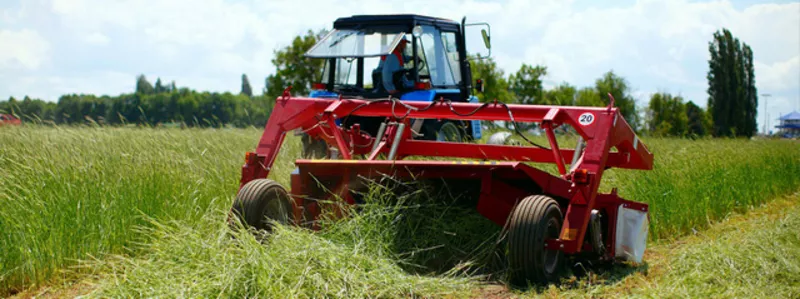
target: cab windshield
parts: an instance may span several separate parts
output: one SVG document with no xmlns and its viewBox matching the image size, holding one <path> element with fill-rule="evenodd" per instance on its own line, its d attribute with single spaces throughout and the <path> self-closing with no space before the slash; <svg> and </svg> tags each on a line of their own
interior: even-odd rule
<svg viewBox="0 0 800 299">
<path fill-rule="evenodd" d="M 363 30 L 336 29 L 332 31 L 324 37 L 313 47 L 306 53 L 307 57 L 317 58 L 358 57 L 377 57 L 389 54 L 399 42 L 405 34 L 404 32 L 382 32 Z"/>
<path fill-rule="evenodd" d="M 306 53 L 306 57 L 327 59 L 319 82 L 331 86 L 335 92 L 354 95 L 363 95 L 368 92 L 374 93 L 383 91 L 381 72 L 383 56 L 390 55 L 403 38 L 409 42 L 404 50 L 402 68 L 407 71 L 407 78 L 413 82 L 429 83 L 432 88 L 457 88 L 461 82 L 461 73 L 455 32 L 440 31 L 436 26 L 421 26 L 421 32 L 416 37 L 408 33 L 408 28 L 398 27 L 392 28 L 388 27 L 361 29 L 337 29 L 332 31 L 318 42 Z"/>
</svg>

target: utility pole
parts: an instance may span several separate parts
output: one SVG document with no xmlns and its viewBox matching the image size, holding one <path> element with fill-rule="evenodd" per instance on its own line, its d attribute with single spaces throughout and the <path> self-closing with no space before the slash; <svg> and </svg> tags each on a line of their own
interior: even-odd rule
<svg viewBox="0 0 800 299">
<path fill-rule="evenodd" d="M 764 102 L 765 106 L 764 113 L 765 111 L 764 124 L 764 135 L 767 136 L 769 131 L 768 130 L 768 98 L 771 97 L 771 94 L 761 94 L 761 96 L 765 98 Z"/>
</svg>

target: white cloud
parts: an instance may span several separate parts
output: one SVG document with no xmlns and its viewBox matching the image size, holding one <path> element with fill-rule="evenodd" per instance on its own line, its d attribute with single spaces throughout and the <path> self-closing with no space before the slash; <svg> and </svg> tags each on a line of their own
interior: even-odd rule
<svg viewBox="0 0 800 299">
<path fill-rule="evenodd" d="M 4 45 L 0 49 L 0 69 L 37 69 L 48 59 L 49 49 L 49 43 L 35 31 L 27 29 L 17 31 L 9 30 L 0 30 L 0 45 Z"/>
<path fill-rule="evenodd" d="M 88 43 L 94 45 L 104 45 L 108 44 L 109 40 L 107 36 L 103 34 L 98 32 L 94 32 L 86 36 L 84 40 Z"/>
<path fill-rule="evenodd" d="M 511 28 L 516 40 L 500 42 L 524 47 L 524 55 L 502 55 L 508 48 L 496 47 L 498 61 L 505 68 L 512 71 L 521 63 L 541 63 L 548 67 L 550 79 L 556 82 L 567 81 L 579 87 L 589 85 L 604 72 L 612 69 L 631 83 L 640 106 L 644 106 L 652 93 L 663 91 L 679 94 L 701 106 L 706 104 L 708 44 L 713 32 L 724 27 L 753 48 L 756 68 L 756 81 L 760 92 L 767 92 L 773 95 L 769 100 L 769 114 L 773 116 L 794 109 L 800 101 L 800 68 L 798 54 L 800 50 L 800 3 L 750 5 L 738 11 L 729 1 L 693 2 L 685 1 L 643 0 L 629 6 L 591 9 L 582 9 L 571 6 L 549 14 L 540 12 L 538 21 L 517 21 L 511 17 L 498 23 L 514 22 L 505 29 Z M 766 101 L 762 99 L 759 111 L 761 116 Z"/>
<path fill-rule="evenodd" d="M 631 83 L 642 106 L 652 92 L 665 91 L 681 95 L 704 107 L 706 101 L 707 46 L 713 32 L 725 26 L 754 49 L 758 91 L 773 93 L 769 109 L 784 109 L 791 104 L 776 106 L 772 103 L 792 103 L 800 100 L 800 67 L 798 63 L 800 48 L 800 3 L 734 5 L 726 0 L 700 2 L 684 0 L 640 0 L 633 3 L 548 0 L 537 1 L 515 0 L 492 2 L 477 0 L 407 1 L 391 3 L 362 0 L 308 1 L 304 0 L 278 1 L 167 0 L 163 1 L 43 0 L 21 1 L 18 10 L 0 10 L 8 24 L 24 25 L 31 29 L 4 29 L 0 36 L 33 35 L 24 43 L 43 52 L 38 53 L 16 48 L 0 47 L 0 99 L 10 92 L 17 96 L 36 93 L 54 101 L 64 91 L 114 94 L 131 91 L 135 75 L 145 73 L 152 82 L 158 75 L 164 80 L 201 90 L 238 91 L 240 75 L 246 72 L 257 91 L 263 86 L 263 78 L 273 72 L 272 51 L 290 43 L 292 38 L 309 30 L 329 28 L 337 17 L 359 14 L 414 13 L 444 17 L 459 21 L 466 15 L 469 22 L 487 21 L 492 25 L 492 54 L 507 74 L 516 71 L 521 63 L 547 65 L 550 75 L 545 80 L 550 86 L 566 81 L 579 87 L 590 85 L 603 73 L 612 69 Z M 16 77 L 1 75 L 11 67 L 28 69 L 27 78 L 34 78 L 38 86 L 21 84 Z M 473 44 L 480 39 L 468 39 Z"/>
<path fill-rule="evenodd" d="M 116 72 L 94 71 L 83 74 L 69 76 L 47 75 L 19 75 L 0 73 L 0 81 L 13 83 L 7 87 L 9 94 L 18 98 L 28 95 L 33 98 L 41 98 L 56 101 L 60 95 L 68 94 L 84 94 L 91 93 L 99 95 L 115 95 L 125 90 L 133 90 L 135 81 L 131 78 L 133 74 Z M 10 95 L 4 95 L 6 99 Z"/>
<path fill-rule="evenodd" d="M 755 68 L 757 85 L 764 90 L 777 91 L 783 91 L 789 89 L 796 89 L 800 83 L 800 54 L 789 59 L 769 64 L 762 63 L 758 61 L 755 62 Z"/>
</svg>

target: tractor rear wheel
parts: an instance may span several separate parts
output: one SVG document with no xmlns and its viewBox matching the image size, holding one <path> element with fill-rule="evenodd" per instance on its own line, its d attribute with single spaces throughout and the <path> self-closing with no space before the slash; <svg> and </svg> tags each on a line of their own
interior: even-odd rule
<svg viewBox="0 0 800 299">
<path fill-rule="evenodd" d="M 283 224 L 290 224 L 292 207 L 288 193 L 281 185 L 274 181 L 269 179 L 256 179 L 249 182 L 242 187 L 234 200 L 230 213 L 230 220 L 239 219 L 243 226 L 259 230 L 271 231 L 273 221 Z"/>
<path fill-rule="evenodd" d="M 437 133 L 437 141 L 456 142 L 463 142 L 462 130 L 453 122 L 447 121 L 443 122 Z"/>
<path fill-rule="evenodd" d="M 511 282 L 522 286 L 528 282 L 543 284 L 558 281 L 563 257 L 562 251 L 545 249 L 545 239 L 558 239 L 563 221 L 562 213 L 558 204 L 553 198 L 543 195 L 533 195 L 525 198 L 516 206 L 511 216 L 507 246 L 507 257 L 511 274 Z"/>
<path fill-rule="evenodd" d="M 461 122 L 446 120 L 441 121 L 433 120 L 426 120 L 422 129 L 424 137 L 422 138 L 425 140 L 451 142 L 463 142 L 467 136 L 466 132 L 462 127 Z"/>
</svg>

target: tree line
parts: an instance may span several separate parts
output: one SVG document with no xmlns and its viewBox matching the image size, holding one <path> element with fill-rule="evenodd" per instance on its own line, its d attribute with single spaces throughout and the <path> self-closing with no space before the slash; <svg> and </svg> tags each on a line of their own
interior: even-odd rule
<svg viewBox="0 0 800 299">
<path fill-rule="evenodd" d="M 608 104 L 607 94 L 612 94 L 621 113 L 637 132 L 657 136 L 699 137 L 709 135 L 717 137 L 750 136 L 756 134 L 756 116 L 758 99 L 753 62 L 753 53 L 750 47 L 733 36 L 729 30 L 723 28 L 714 34 L 709 46 L 710 57 L 709 61 L 707 110 L 678 95 L 660 92 L 651 95 L 647 106 L 641 109 L 636 106 L 628 81 L 611 71 L 604 74 L 596 80 L 594 86 L 579 88 L 565 82 L 547 90 L 543 88 L 542 78 L 547 75 L 547 67 L 539 65 L 534 66 L 523 64 L 518 71 L 506 76 L 492 59 L 476 61 L 472 64 L 473 78 L 483 78 L 487 92 L 479 96 L 482 101 L 498 100 L 515 103 L 549 105 L 604 106 Z"/>
<path fill-rule="evenodd" d="M 757 102 L 752 51 L 748 45 L 740 42 L 726 28 L 714 34 L 709 46 L 708 96 L 708 111 L 678 95 L 661 92 L 651 95 L 647 107 L 637 107 L 629 82 L 611 70 L 596 79 L 593 86 L 579 88 L 566 82 L 548 89 L 543 87 L 543 79 L 547 74 L 547 66 L 524 64 L 515 72 L 508 75 L 490 58 L 471 61 L 473 78 L 482 78 L 486 92 L 477 94 L 481 101 L 499 100 L 508 103 L 555 105 L 606 106 L 609 100 L 607 94 L 612 94 L 621 113 L 637 132 L 659 136 L 697 137 L 706 135 L 721 136 L 752 136 L 756 130 L 755 122 Z M 0 112 L 5 111 L 19 116 L 24 120 L 51 121 L 57 124 L 74 124 L 92 122 L 114 125 L 131 123 L 152 125 L 177 124 L 188 126 L 264 126 L 276 99 L 284 88 L 291 85 L 294 94 L 308 94 L 312 84 L 322 73 L 323 60 L 306 58 L 302 55 L 315 44 L 320 33 L 309 31 L 304 35 L 295 37 L 291 44 L 275 52 L 272 62 L 276 69 L 275 73 L 265 78 L 265 87 L 261 95 L 254 95 L 247 76 L 243 74 L 240 94 L 195 91 L 187 88 L 177 88 L 174 81 L 165 85 L 159 77 L 153 85 L 142 75 L 136 77 L 136 91 L 118 96 L 102 96 L 75 94 L 61 96 L 56 104 L 26 97 L 21 100 L 11 98 L 0 103 Z"/>
<path fill-rule="evenodd" d="M 486 93 L 477 95 L 483 101 L 491 101 L 495 99 L 505 102 L 527 104 L 585 106 L 608 106 L 608 93 L 614 97 L 616 107 L 636 132 L 657 136 L 700 137 L 709 134 L 712 128 L 711 116 L 702 108 L 690 101 L 685 101 L 683 97 L 661 92 L 651 95 L 648 106 L 640 108 L 636 106 L 629 81 L 610 70 L 596 79 L 593 86 L 579 88 L 566 82 L 548 89 L 543 88 L 542 78 L 547 75 L 547 67 L 539 65 L 534 66 L 523 64 L 519 70 L 506 77 L 491 58 L 473 63 L 473 78 L 484 78 Z"/>
<path fill-rule="evenodd" d="M 150 84 L 143 74 L 136 78 L 136 88 L 135 92 L 112 96 L 99 96 L 88 94 L 70 94 L 61 96 L 56 103 L 25 97 L 21 101 L 12 97 L 7 101 L 0 102 L 0 111 L 14 114 L 24 121 L 41 122 L 51 122 L 57 124 L 72 124 L 93 123 L 109 125 L 135 124 L 156 126 L 161 125 L 202 126 L 218 127 L 226 125 L 240 127 L 251 126 L 264 126 L 274 104 L 274 98 L 269 100 L 267 96 L 253 96 L 248 80 L 244 75 L 241 94 L 206 92 L 200 92 L 186 88 L 177 88 L 174 82 L 168 85 L 162 85 L 161 80 L 157 80 L 155 85 Z"/>
</svg>

